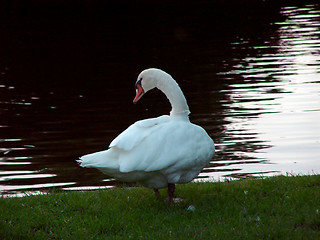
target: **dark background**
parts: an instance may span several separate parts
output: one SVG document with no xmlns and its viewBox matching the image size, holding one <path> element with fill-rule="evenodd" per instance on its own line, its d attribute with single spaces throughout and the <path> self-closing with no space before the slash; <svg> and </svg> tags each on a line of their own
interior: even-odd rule
<svg viewBox="0 0 320 240">
<path fill-rule="evenodd" d="M 254 0 L 236 1 L 167 1 L 103 1 L 80 1 L 16 1 L 3 1 L 0 12 L 0 69 L 6 73 L 6 81 L 11 81 L 25 88 L 35 89 L 44 88 L 54 88 L 60 91 L 70 91 L 75 88 L 84 91 L 101 91 L 110 84 L 132 84 L 132 81 L 141 70 L 150 67 L 158 67 L 174 73 L 177 77 L 183 76 L 185 71 L 192 71 L 192 65 L 197 65 L 202 61 L 206 61 L 202 53 L 207 44 L 222 56 L 229 54 L 230 43 L 234 37 L 255 38 L 275 19 L 279 20 L 279 8 L 285 3 L 289 2 L 303 4 L 305 1 L 258 1 Z M 187 52 L 185 46 L 192 43 L 192 47 Z M 253 30 L 252 25 L 253 20 L 257 29 Z M 219 36 L 223 36 L 224 42 L 219 41 Z M 216 41 L 217 49 L 211 47 Z M 229 35 L 230 42 L 225 41 Z"/>
</svg>

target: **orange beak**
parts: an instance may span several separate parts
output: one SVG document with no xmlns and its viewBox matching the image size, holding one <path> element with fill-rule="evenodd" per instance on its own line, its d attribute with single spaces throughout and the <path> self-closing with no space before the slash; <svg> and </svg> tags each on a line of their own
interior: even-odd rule
<svg viewBox="0 0 320 240">
<path fill-rule="evenodd" d="M 139 84 L 137 84 L 136 87 L 136 95 L 133 101 L 133 103 L 135 103 L 144 95 L 144 91 L 141 85 Z"/>
</svg>

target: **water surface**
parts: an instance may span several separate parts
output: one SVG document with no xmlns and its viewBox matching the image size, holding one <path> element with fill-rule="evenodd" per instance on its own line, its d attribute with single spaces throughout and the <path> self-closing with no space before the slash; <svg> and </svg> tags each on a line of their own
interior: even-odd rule
<svg viewBox="0 0 320 240">
<path fill-rule="evenodd" d="M 209 166 L 200 174 L 199 179 L 216 180 L 269 176 L 280 174 L 305 174 L 320 173 L 320 5 L 312 3 L 301 5 L 271 5 L 266 12 L 261 6 L 253 6 L 251 10 L 225 4 L 220 5 L 194 6 L 198 13 L 186 16 L 173 11 L 164 13 L 161 3 L 149 17 L 150 22 L 132 13 L 117 15 L 116 9 L 109 15 L 105 15 L 106 7 L 96 8 L 83 7 L 73 12 L 79 22 L 67 17 L 68 9 L 53 8 L 52 12 L 43 17 L 43 23 L 35 21 L 27 12 L 13 11 L 10 23 L 2 25 L 1 53 L 4 57 L 0 62 L 0 190 L 2 195 L 36 193 L 55 188 L 69 190 L 107 188 L 120 183 L 92 169 L 81 169 L 74 161 L 83 154 L 106 149 L 111 141 L 123 130 L 137 120 L 170 113 L 170 105 L 161 93 L 154 91 L 147 94 L 135 105 L 131 104 L 135 93 L 133 86 L 139 72 L 146 67 L 159 67 L 169 72 L 178 82 L 186 95 L 191 111 L 191 121 L 202 126 L 216 142 L 216 153 Z M 221 21 L 222 14 L 233 13 L 228 17 Z M 57 11 L 63 14 L 51 20 Z"/>
</svg>

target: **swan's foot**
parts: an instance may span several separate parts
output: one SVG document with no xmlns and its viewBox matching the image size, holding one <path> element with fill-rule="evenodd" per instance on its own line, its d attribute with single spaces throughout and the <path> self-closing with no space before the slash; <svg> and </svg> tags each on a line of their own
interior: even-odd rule
<svg viewBox="0 0 320 240">
<path fill-rule="evenodd" d="M 171 203 L 174 199 L 175 198 L 174 194 L 175 188 L 175 184 L 169 183 L 168 184 L 168 191 L 166 201 L 167 203 Z"/>
<path fill-rule="evenodd" d="M 160 198 L 160 193 L 158 189 L 156 188 L 154 188 L 154 193 L 156 198 Z"/>
</svg>

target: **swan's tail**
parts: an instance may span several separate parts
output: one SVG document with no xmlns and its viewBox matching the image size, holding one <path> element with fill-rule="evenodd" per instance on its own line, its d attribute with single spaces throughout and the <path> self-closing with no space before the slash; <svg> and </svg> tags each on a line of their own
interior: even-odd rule
<svg viewBox="0 0 320 240">
<path fill-rule="evenodd" d="M 81 157 L 77 161 L 81 167 L 93 168 L 97 168 L 99 169 L 101 168 L 106 169 L 104 168 L 111 169 L 119 169 L 118 157 L 116 153 L 113 149 L 109 149 L 107 150 L 85 155 Z"/>
</svg>

